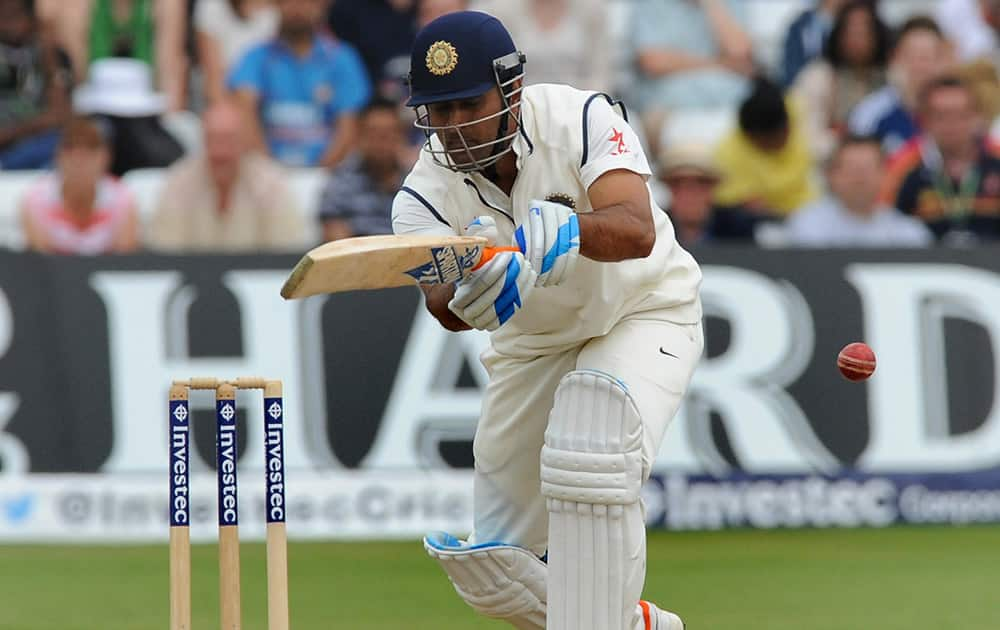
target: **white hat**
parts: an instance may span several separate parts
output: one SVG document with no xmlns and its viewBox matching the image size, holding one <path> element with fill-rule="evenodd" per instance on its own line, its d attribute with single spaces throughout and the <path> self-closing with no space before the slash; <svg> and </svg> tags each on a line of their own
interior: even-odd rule
<svg viewBox="0 0 1000 630">
<path fill-rule="evenodd" d="M 673 175 L 688 174 L 710 177 L 716 179 L 720 179 L 720 171 L 709 147 L 699 143 L 689 143 L 667 146 L 660 154 L 660 176 L 665 177 Z"/>
<path fill-rule="evenodd" d="M 105 58 L 94 61 L 89 67 L 87 83 L 75 89 L 73 96 L 73 110 L 81 114 L 101 114 L 126 117 L 137 117 L 157 115 L 166 111 L 167 100 L 165 94 L 153 92 L 151 70 L 148 64 L 139 60 L 124 58 Z"/>
</svg>

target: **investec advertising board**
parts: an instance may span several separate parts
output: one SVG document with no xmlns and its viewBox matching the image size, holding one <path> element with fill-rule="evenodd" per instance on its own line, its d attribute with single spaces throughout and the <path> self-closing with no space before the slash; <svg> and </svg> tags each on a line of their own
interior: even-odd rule
<svg viewBox="0 0 1000 630">
<path fill-rule="evenodd" d="M 168 432 L 166 394 L 171 379 L 193 376 L 263 375 L 285 383 L 288 518 L 290 535 L 299 538 L 417 537 L 429 528 L 465 532 L 471 525 L 471 443 L 485 375 L 477 359 L 488 340 L 484 333 L 448 334 L 424 313 L 416 288 L 354 293 L 284 303 L 277 291 L 296 257 L 128 257 L 75 259 L 0 252 L 0 541 L 148 541 L 166 538 Z M 696 252 L 703 265 L 707 350 L 683 409 L 671 426 L 644 493 L 650 526 L 676 529 L 887 526 L 894 523 L 1000 523 L 1000 409 L 997 405 L 1000 322 L 1000 249 L 832 252 L 733 249 Z M 260 393 L 239 393 L 241 531 L 250 538 L 262 536 L 264 452 Z M 193 536 L 206 541 L 214 535 L 213 418 L 210 392 L 193 394 Z M 877 374 L 865 384 L 850 384 L 836 373 L 835 356 L 842 344 L 864 338 L 880 354 Z"/>
</svg>

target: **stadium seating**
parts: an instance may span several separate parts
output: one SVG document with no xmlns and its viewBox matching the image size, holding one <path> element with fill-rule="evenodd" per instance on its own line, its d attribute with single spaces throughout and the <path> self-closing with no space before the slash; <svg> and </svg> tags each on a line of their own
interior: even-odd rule
<svg viewBox="0 0 1000 630">
<path fill-rule="evenodd" d="M 780 61 L 782 40 L 787 26 L 801 10 L 812 3 L 808 0 L 746 0 L 749 11 L 750 30 L 758 60 L 768 69 L 776 69 Z M 18 208 L 24 188 L 38 176 L 38 172 L 0 172 L 0 247 L 19 249 L 23 247 L 23 237 L 19 226 Z M 677 114 L 666 125 L 663 139 L 706 141 L 718 138 L 732 121 L 732 111 L 719 110 Z M 319 228 L 314 216 L 324 175 L 319 168 L 294 171 L 290 181 L 299 199 L 300 208 L 309 218 L 308 224 L 314 229 L 313 240 L 319 241 Z M 154 209 L 163 171 L 159 169 L 145 169 L 126 174 L 125 180 L 138 197 L 140 213 L 146 224 Z M 163 123 L 189 151 L 198 151 L 201 145 L 200 122 L 194 113 L 182 112 L 164 117 Z M 897 24 L 911 14 L 932 12 L 936 0 L 881 0 L 879 9 L 890 24 Z M 623 41 L 626 37 L 629 0 L 610 0 L 609 26 Z M 627 76 L 629 46 L 622 46 L 612 51 L 623 76 Z"/>
<path fill-rule="evenodd" d="M 28 186 L 45 172 L 42 171 L 10 171 L 0 173 L 0 247 L 16 250 L 24 249 L 24 240 L 19 217 L 20 200 Z M 311 169 L 299 169 L 292 171 L 288 181 L 296 197 L 299 211 L 305 215 L 309 242 L 320 242 L 320 229 L 316 218 L 319 199 L 325 178 L 324 169 Z M 122 179 L 136 197 L 144 239 L 148 234 L 148 229 L 164 180 L 165 169 L 152 168 L 129 171 Z"/>
</svg>

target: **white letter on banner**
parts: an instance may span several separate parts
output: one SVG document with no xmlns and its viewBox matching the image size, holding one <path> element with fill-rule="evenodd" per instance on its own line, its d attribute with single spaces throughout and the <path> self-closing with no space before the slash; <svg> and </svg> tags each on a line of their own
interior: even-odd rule
<svg viewBox="0 0 1000 630">
<path fill-rule="evenodd" d="M 0 473 L 5 475 L 26 473 L 30 468 L 28 451 L 16 436 L 1 431 L 13 417 L 19 403 L 18 395 L 13 392 L 0 392 Z M 13 326 L 13 319 L 8 299 L 4 293 L 0 290 L 0 356 L 4 355 L 12 343 L 14 331 Z"/>
<path fill-rule="evenodd" d="M 470 365 L 480 388 L 484 388 L 488 378 L 478 358 L 489 343 L 488 332 L 470 331 L 456 335 L 445 330 L 422 306 L 417 311 L 401 360 L 387 407 L 374 444 L 362 463 L 364 468 L 411 468 L 431 465 L 444 466 L 436 452 L 439 441 L 444 438 L 471 440 L 481 408 L 482 389 L 455 389 L 454 382 L 464 357 Z"/>
<path fill-rule="evenodd" d="M 864 469 L 878 471 L 925 471 L 956 472 L 1000 465 L 1000 365 L 995 364 L 993 405 L 985 422 L 976 430 L 960 435 L 949 435 L 945 392 L 936 389 L 946 380 L 942 337 L 944 316 L 958 317 L 977 323 L 987 330 L 992 340 L 992 357 L 997 360 L 997 341 L 1000 337 L 1000 276 L 977 268 L 953 264 L 854 264 L 847 267 L 846 277 L 862 296 L 865 313 L 865 337 L 877 354 L 879 363 L 876 375 L 868 382 L 870 429 L 870 441 L 858 461 Z"/>
<path fill-rule="evenodd" d="M 749 472 L 791 472 L 832 470 L 838 466 L 837 460 L 817 438 L 800 407 L 784 388 L 799 376 L 810 360 L 813 348 L 813 323 L 807 304 L 796 288 L 756 272 L 727 266 L 705 266 L 701 292 L 706 314 L 723 318 L 729 323 L 731 334 L 729 346 L 722 355 L 703 360 L 693 375 L 688 405 L 668 430 L 654 469 L 687 469 L 691 472 L 725 473 L 730 467 L 715 445 L 710 430 L 709 411 L 715 411 L 721 416 L 731 445 L 741 468 Z"/>
<path fill-rule="evenodd" d="M 167 393 L 171 380 L 199 376 L 227 378 L 243 375 L 257 375 L 283 379 L 291 429 L 286 432 L 285 455 L 287 468 L 311 467 L 309 431 L 304 429 L 309 418 L 293 415 L 302 406 L 295 354 L 298 338 L 297 309 L 280 299 L 279 289 L 287 273 L 281 271 L 245 271 L 226 272 L 222 283 L 235 295 L 242 324 L 244 356 L 231 358 L 186 358 L 186 313 L 194 298 L 193 291 L 182 288 L 180 272 L 96 272 L 90 283 L 103 300 L 108 314 L 114 442 L 112 452 L 102 469 L 107 472 L 163 470 L 167 465 Z M 247 452 L 241 464 L 264 468 L 263 421 L 259 391 L 241 395 L 241 407 L 248 410 Z M 211 394 L 205 391 L 206 403 L 211 403 Z"/>
</svg>

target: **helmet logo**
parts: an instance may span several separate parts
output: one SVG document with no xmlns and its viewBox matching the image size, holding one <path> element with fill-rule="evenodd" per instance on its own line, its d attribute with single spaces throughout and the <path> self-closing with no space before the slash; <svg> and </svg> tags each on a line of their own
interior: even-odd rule
<svg viewBox="0 0 1000 630">
<path fill-rule="evenodd" d="M 458 54 L 456 49 L 451 43 L 444 41 L 437 41 L 430 46 L 426 55 L 426 66 L 431 73 L 438 76 L 443 76 L 452 72 L 457 65 L 458 59 Z"/>
</svg>

